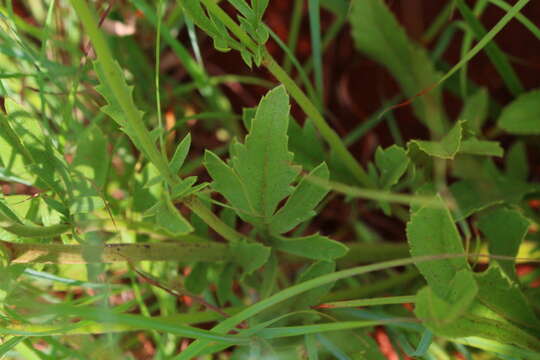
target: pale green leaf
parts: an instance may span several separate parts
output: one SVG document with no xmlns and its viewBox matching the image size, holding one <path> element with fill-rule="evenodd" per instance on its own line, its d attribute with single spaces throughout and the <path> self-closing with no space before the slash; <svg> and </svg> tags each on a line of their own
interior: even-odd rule
<svg viewBox="0 0 540 360">
<path fill-rule="evenodd" d="M 294 238 L 275 237 L 272 244 L 276 249 L 293 254 L 304 257 L 317 260 L 325 260 L 329 261 L 343 256 L 348 252 L 348 248 L 343 244 L 324 236 L 317 234 L 309 236 Z"/>
<path fill-rule="evenodd" d="M 169 165 L 172 173 L 175 174 L 181 169 L 188 154 L 191 143 L 191 134 L 187 134 L 184 138 L 178 145 L 172 158 Z"/>
<path fill-rule="evenodd" d="M 164 199 L 160 201 L 160 202 L 156 210 L 155 217 L 157 225 L 162 229 L 167 232 L 174 236 L 178 236 L 187 234 L 193 231 L 193 228 L 190 224 L 180 213 L 178 209 L 176 209 L 170 201 Z"/>
<path fill-rule="evenodd" d="M 439 141 L 410 140 L 409 147 L 416 146 L 422 151 L 431 156 L 446 159 L 453 159 L 460 149 L 462 138 L 462 122 L 458 121 L 450 131 Z"/>
<path fill-rule="evenodd" d="M 230 244 L 230 251 L 234 262 L 238 264 L 242 267 L 245 274 L 249 274 L 261 267 L 267 262 L 270 255 L 271 249 L 258 243 L 237 242 Z"/>
<path fill-rule="evenodd" d="M 499 142 L 493 141 L 479 140 L 475 138 L 470 138 L 462 141 L 459 151 L 460 154 L 466 154 L 488 156 L 493 156 L 502 157 L 504 152 L 503 148 L 500 146 Z"/>
<path fill-rule="evenodd" d="M 395 185 L 407 169 L 409 163 L 409 159 L 404 149 L 396 145 L 393 145 L 385 149 L 378 147 L 375 153 L 375 162 L 380 174 L 379 184 L 382 189 L 390 189 L 391 186 Z"/>
<path fill-rule="evenodd" d="M 521 95 L 515 100 L 503 109 L 497 121 L 498 126 L 502 129 L 510 133 L 527 135 L 534 134 L 540 134 L 540 108 L 538 105 L 540 102 L 540 90 L 535 90 Z"/>
<path fill-rule="evenodd" d="M 102 198 L 97 196 L 85 196 L 79 197 L 73 199 L 70 205 L 70 213 L 73 214 L 87 213 L 101 209 L 105 207 L 105 204 Z"/>
<path fill-rule="evenodd" d="M 445 206 L 441 198 L 437 197 L 440 206 L 436 208 L 434 207 L 425 207 L 418 210 L 412 214 L 406 230 L 407 234 L 407 238 L 410 246 L 410 252 L 412 256 L 420 256 L 450 254 L 465 254 L 462 242 L 453 220 L 449 211 Z M 448 288 L 448 285 L 453 278 L 455 273 L 461 270 L 469 269 L 468 263 L 464 257 L 457 257 L 459 258 L 439 259 L 437 261 L 421 262 L 415 264 L 427 281 L 428 284 L 437 296 L 444 298 Z"/>
<path fill-rule="evenodd" d="M 74 170 L 82 175 L 87 179 L 90 179 L 100 190 L 104 186 L 109 168 L 109 159 L 107 147 L 107 139 L 99 128 L 95 126 L 91 126 L 82 133 L 80 135 L 77 142 L 77 150 L 71 165 Z"/>
<path fill-rule="evenodd" d="M 238 175 L 235 170 L 230 167 L 216 155 L 210 151 L 206 149 L 204 164 L 213 180 L 212 187 L 217 191 L 222 194 L 235 209 L 240 217 L 245 221 L 255 223 L 259 220 L 255 218 L 250 214 L 256 213 L 248 196 L 243 180 Z"/>
<path fill-rule="evenodd" d="M 329 175 L 328 169 L 325 163 L 322 163 L 302 179 L 283 207 L 278 210 L 272 217 L 269 226 L 271 232 L 277 234 L 281 234 L 293 229 L 294 227 L 315 215 L 314 208 L 324 197 L 328 193 L 328 189 L 320 181 L 327 182 Z M 320 182 L 315 183 L 310 180 L 310 176 L 316 179 Z"/>
<path fill-rule="evenodd" d="M 517 211 L 504 208 L 498 208 L 481 217 L 478 221 L 478 228 L 487 238 L 489 246 L 489 252 L 493 255 L 499 255 L 513 257 L 517 256 L 520 245 L 528 230 L 530 222 Z M 509 260 L 493 259 L 492 261 L 500 264 L 501 268 L 511 280 L 517 280 L 517 275 L 515 269 L 515 264 L 514 260 Z"/>
</svg>

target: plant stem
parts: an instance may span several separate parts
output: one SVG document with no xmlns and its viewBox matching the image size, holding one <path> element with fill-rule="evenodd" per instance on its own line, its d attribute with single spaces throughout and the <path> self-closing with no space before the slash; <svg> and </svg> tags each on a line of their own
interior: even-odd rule
<svg viewBox="0 0 540 360">
<path fill-rule="evenodd" d="M 379 294 L 384 291 L 408 284 L 415 279 L 419 277 L 419 272 L 413 266 L 406 271 L 402 273 L 373 283 L 341 290 L 334 291 L 324 296 L 321 300 L 321 302 L 326 302 L 346 300 L 358 298 L 364 298 L 375 294 Z"/>
<path fill-rule="evenodd" d="M 11 263 L 43 263 L 76 264 L 96 263 L 154 261 L 205 261 L 209 262 L 226 260 L 232 258 L 228 251 L 227 246 L 223 244 L 212 242 L 199 243 L 169 242 L 137 244 L 76 245 L 54 244 L 14 243 L 0 240 L 0 246 Z"/>
<path fill-rule="evenodd" d="M 238 232 L 226 224 L 218 217 L 208 208 L 194 195 L 181 200 L 189 208 L 207 224 L 215 231 L 227 240 L 231 242 L 236 242 L 246 237 L 244 235 Z"/>
</svg>

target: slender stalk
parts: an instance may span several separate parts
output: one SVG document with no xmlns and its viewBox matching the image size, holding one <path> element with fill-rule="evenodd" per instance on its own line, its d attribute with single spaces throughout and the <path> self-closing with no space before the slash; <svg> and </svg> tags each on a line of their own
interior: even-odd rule
<svg viewBox="0 0 540 360">
<path fill-rule="evenodd" d="M 231 242 L 236 242 L 246 237 L 244 235 L 238 232 L 226 224 L 201 202 L 197 197 L 193 195 L 187 198 L 183 199 L 183 203 L 198 216 L 215 231 L 227 240 Z"/>
<path fill-rule="evenodd" d="M 10 263 L 42 263 L 75 264 L 120 262 L 159 261 L 205 261 L 209 262 L 226 260 L 232 257 L 226 245 L 213 242 L 200 243 L 170 242 L 135 244 L 76 245 L 54 244 L 14 243 L 0 240 L 0 247 Z"/>
<path fill-rule="evenodd" d="M 360 307 L 372 306 L 385 305 L 396 304 L 413 303 L 417 297 L 414 295 L 410 295 L 408 296 L 403 296 L 383 297 L 367 299 L 362 299 L 345 301 L 331 302 L 321 304 L 315 307 L 318 308 L 324 308 L 324 309 Z"/>
</svg>

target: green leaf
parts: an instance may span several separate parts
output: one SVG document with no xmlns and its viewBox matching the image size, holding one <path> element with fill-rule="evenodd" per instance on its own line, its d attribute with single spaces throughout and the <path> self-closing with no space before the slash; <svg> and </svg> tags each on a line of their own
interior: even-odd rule
<svg viewBox="0 0 540 360">
<path fill-rule="evenodd" d="M 506 157 L 506 173 L 509 178 L 514 178 L 522 181 L 526 181 L 529 173 L 529 165 L 527 157 L 526 147 L 522 141 L 519 141 L 512 145 L 512 146 L 509 150 Z"/>
<path fill-rule="evenodd" d="M 408 243 L 409 241 L 411 256 L 420 256 L 450 254 L 465 254 L 462 242 L 453 220 L 449 211 L 440 197 L 438 195 L 437 199 L 440 204 L 438 208 L 426 207 L 422 208 L 411 214 L 411 218 L 406 228 Z M 452 280 L 455 273 L 461 270 L 469 269 L 468 263 L 464 257 L 448 259 L 440 259 L 436 261 L 422 262 L 415 264 L 418 268 L 435 294 L 444 299 L 449 284 Z"/>
<path fill-rule="evenodd" d="M 229 166 L 208 151 L 205 157 L 205 165 L 214 181 L 213 185 L 215 189 L 224 195 L 229 202 L 238 212 L 239 216 L 255 225 L 264 225 L 268 224 L 280 201 L 292 193 L 290 185 L 299 172 L 299 167 L 291 165 L 292 155 L 287 148 L 288 137 L 287 132 L 289 117 L 289 99 L 282 85 L 269 92 L 260 102 L 249 133 L 244 144 L 237 143 L 232 145 L 232 158 Z"/>
<path fill-rule="evenodd" d="M 237 267 L 237 265 L 232 263 L 228 263 L 219 274 L 217 281 L 217 289 L 216 294 L 220 305 L 223 306 L 229 301 L 234 300 L 233 284 Z"/>
<path fill-rule="evenodd" d="M 289 144 L 289 148 L 294 154 L 295 162 L 303 166 L 305 170 L 311 170 L 320 164 L 326 156 L 324 146 L 312 121 L 306 119 L 302 128 L 294 119 L 290 121 L 288 132 L 290 139 Z"/>
<path fill-rule="evenodd" d="M 182 1 L 181 5 L 186 13 L 196 25 L 200 27 L 204 32 L 213 38 L 215 47 L 220 51 L 230 51 L 231 41 L 228 41 L 229 35 L 228 31 L 222 32 L 216 23 L 216 19 L 210 19 L 201 6 L 200 0 L 186 0 Z"/>
<path fill-rule="evenodd" d="M 407 97 L 411 98 L 424 90 L 432 87 L 438 81 L 439 77 L 425 50 L 408 39 L 405 31 L 399 24 L 384 2 L 379 0 L 352 1 L 353 6 L 350 17 L 352 28 L 352 34 L 357 48 L 371 58 L 385 66 L 397 81 Z M 442 135 L 445 129 L 443 109 L 440 88 L 435 88 L 417 99 L 412 105 L 415 113 L 425 124 L 437 134 Z"/>
<path fill-rule="evenodd" d="M 497 121 L 498 126 L 502 129 L 510 133 L 515 134 L 529 135 L 534 134 L 540 134 L 540 109 L 538 105 L 540 101 L 540 90 L 535 90 L 521 95 L 515 100 L 503 109 Z"/>
<path fill-rule="evenodd" d="M 451 282 L 445 285 L 447 288 L 447 294 L 443 297 L 436 294 L 430 287 L 426 287 L 419 291 L 416 298 L 415 314 L 435 330 L 456 321 L 471 307 L 478 293 L 479 289 L 472 272 L 468 269 L 462 269 L 456 273 Z"/>
<path fill-rule="evenodd" d="M 237 242 L 230 245 L 230 251 L 232 255 L 234 262 L 238 264 L 243 268 L 244 274 L 249 274 L 256 270 L 262 266 L 267 262 L 270 255 L 271 249 L 258 243 Z"/>
<path fill-rule="evenodd" d="M 191 134 L 187 134 L 184 138 L 178 145 L 172 158 L 169 165 L 172 173 L 177 174 L 182 167 L 189 151 L 191 143 Z"/>
<path fill-rule="evenodd" d="M 97 196 L 85 196 L 79 197 L 73 199 L 70 206 L 70 214 L 77 214 L 86 213 L 98 210 L 104 208 L 105 204 L 102 198 Z"/>
<path fill-rule="evenodd" d="M 107 140 L 100 129 L 96 126 L 91 126 L 78 136 L 77 147 L 77 151 L 71 165 L 74 170 L 87 178 L 92 180 L 96 186 L 100 189 L 104 186 L 109 168 L 109 158 L 107 148 Z"/>
<path fill-rule="evenodd" d="M 375 162 L 380 174 L 379 184 L 382 189 L 389 189 L 398 182 L 398 181 L 407 169 L 409 163 L 409 159 L 404 149 L 396 145 L 393 145 L 383 150 L 381 147 L 378 147 L 375 153 Z"/>
<path fill-rule="evenodd" d="M 226 198 L 230 204 L 232 204 L 240 218 L 251 223 L 256 223 L 259 221 L 252 215 L 255 211 L 251 203 L 247 193 L 244 187 L 243 180 L 238 175 L 233 168 L 230 167 L 211 151 L 206 150 L 204 164 L 213 180 L 212 187 Z"/>
<path fill-rule="evenodd" d="M 504 208 L 498 208 L 481 217 L 478 221 L 478 229 L 488 238 L 489 250 L 490 254 L 495 255 L 499 255 L 512 257 L 516 257 L 520 246 L 523 239 L 527 233 L 530 222 L 517 211 Z M 501 268 L 511 280 L 517 280 L 517 275 L 515 269 L 515 264 L 514 260 L 493 259 L 492 262 L 499 263 Z"/>
<path fill-rule="evenodd" d="M 420 150 L 433 157 L 436 157 L 444 159 L 453 159 L 460 149 L 462 138 L 462 121 L 458 121 L 450 131 L 439 141 L 411 140 L 407 146 L 411 147 L 415 144 Z"/>
<path fill-rule="evenodd" d="M 278 210 L 272 217 L 269 226 L 271 232 L 275 234 L 281 234 L 291 230 L 296 226 L 310 218 L 316 214 L 314 208 L 324 197 L 328 193 L 328 189 L 322 184 L 318 183 L 314 183 L 309 179 L 312 178 L 326 183 L 329 177 L 329 172 L 325 163 L 322 163 L 302 179 L 283 207 Z"/>
<path fill-rule="evenodd" d="M 461 146 L 459 150 L 459 154 L 467 154 L 487 156 L 493 156 L 502 157 L 504 152 L 503 148 L 500 146 L 499 142 L 491 141 L 479 140 L 475 138 L 469 138 L 461 142 Z"/>
<path fill-rule="evenodd" d="M 204 262 L 197 262 L 192 268 L 190 274 L 186 277 L 184 285 L 186 289 L 190 292 L 194 294 L 199 294 L 207 288 L 209 284 L 207 273 L 209 268 L 209 264 Z"/>
<path fill-rule="evenodd" d="M 450 186 L 450 191 L 457 203 L 459 212 L 456 212 L 455 217 L 457 221 L 463 219 L 474 213 L 487 208 L 496 204 L 520 202 L 525 194 L 535 191 L 537 187 L 515 179 L 509 178 L 500 173 L 500 172 L 490 160 L 486 160 L 475 167 L 470 169 L 472 178 L 459 181 Z"/>
<path fill-rule="evenodd" d="M 329 261 L 343 256 L 348 252 L 348 248 L 343 244 L 327 237 L 317 234 L 307 236 L 294 238 L 274 237 L 273 245 L 276 249 L 293 254 L 304 257 L 317 260 L 325 260 Z"/>
<path fill-rule="evenodd" d="M 158 205 L 156 211 L 155 217 L 157 225 L 162 229 L 167 232 L 174 236 L 178 236 L 187 234 L 193 231 L 193 227 L 189 223 L 180 213 L 169 200 L 162 199 Z"/>
<path fill-rule="evenodd" d="M 466 98 L 464 106 L 458 119 L 466 121 L 463 127 L 474 134 L 479 134 L 486 119 L 488 114 L 488 110 L 489 100 L 486 88 L 481 88 L 472 95 Z"/>
<path fill-rule="evenodd" d="M 478 295 L 481 302 L 501 316 L 507 319 L 526 327 L 534 328 L 540 331 L 540 323 L 534 312 L 519 287 L 518 283 L 507 276 L 499 263 L 492 263 L 487 271 L 479 274 L 475 274 L 480 290 Z"/>
</svg>

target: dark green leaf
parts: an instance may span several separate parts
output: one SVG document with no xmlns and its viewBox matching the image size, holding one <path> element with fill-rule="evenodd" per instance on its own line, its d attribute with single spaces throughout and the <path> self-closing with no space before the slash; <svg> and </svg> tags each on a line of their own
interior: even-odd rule
<svg viewBox="0 0 540 360">
<path fill-rule="evenodd" d="M 209 268 L 209 264 L 202 262 L 197 262 L 192 268 L 188 276 L 186 277 L 184 285 L 188 291 L 194 294 L 199 294 L 207 288 L 209 284 L 207 273 Z"/>
<path fill-rule="evenodd" d="M 440 197 L 437 197 L 440 204 L 439 208 L 425 207 L 420 209 L 413 213 L 407 227 L 407 236 L 410 247 L 411 256 L 420 256 L 450 254 L 465 254 L 462 242 L 453 220 L 449 211 Z M 448 285 L 454 277 L 455 273 L 461 270 L 469 269 L 468 263 L 464 257 L 447 259 L 439 259 L 435 261 L 423 262 L 415 264 L 426 279 L 430 287 L 436 295 L 444 299 L 448 289 Z"/>
<path fill-rule="evenodd" d="M 509 278 L 498 263 L 492 263 L 488 270 L 480 274 L 475 274 L 480 290 L 479 295 L 480 301 L 493 311 L 505 318 L 526 327 L 534 328 L 540 331 L 540 322 L 521 291 L 517 282 Z"/>
<path fill-rule="evenodd" d="M 445 285 L 447 288 L 447 294 L 443 297 L 438 295 L 429 287 L 425 287 L 417 294 L 416 301 L 415 312 L 418 317 L 425 321 L 435 329 L 439 328 L 457 321 L 472 305 L 478 293 L 479 289 L 472 272 L 468 269 L 464 269 L 457 272 L 451 282 Z"/>
<path fill-rule="evenodd" d="M 540 101 L 540 90 L 535 90 L 521 95 L 515 100 L 504 108 L 497 121 L 498 126 L 509 133 L 526 135 L 533 134 L 540 134 L 540 108 L 538 105 Z"/>
<path fill-rule="evenodd" d="M 513 257 L 517 256 L 519 247 L 528 230 L 529 225 L 529 221 L 525 218 L 517 211 L 504 208 L 498 208 L 481 217 L 478 222 L 478 229 L 487 237 L 489 244 L 489 252 L 493 255 L 499 255 Z M 492 261 L 500 264 L 501 268 L 511 280 L 516 281 L 517 277 L 514 260 L 509 260 L 493 259 Z"/>
<path fill-rule="evenodd" d="M 345 245 L 329 238 L 318 234 L 308 236 L 295 238 L 275 237 L 273 244 L 276 249 L 293 254 L 304 257 L 317 260 L 325 260 L 329 261 L 341 257 L 347 253 L 348 249 Z"/>
<path fill-rule="evenodd" d="M 281 234 L 293 229 L 294 227 L 315 215 L 314 208 L 324 197 L 328 193 L 328 189 L 322 184 L 318 183 L 314 183 L 309 179 L 312 177 L 319 181 L 327 182 L 329 175 L 328 168 L 324 162 L 317 167 L 308 175 L 302 179 L 283 207 L 278 210 L 276 214 L 272 216 L 269 226 L 271 232 L 275 234 Z"/>
<path fill-rule="evenodd" d="M 398 181 L 405 172 L 408 166 L 409 160 L 404 149 L 396 145 L 393 145 L 383 150 L 381 147 L 378 147 L 375 153 L 375 162 L 380 174 L 379 184 L 382 189 L 389 189 L 398 182 Z"/>
<path fill-rule="evenodd" d="M 262 266 L 266 263 L 270 255 L 271 249 L 258 243 L 237 242 L 230 245 L 230 251 L 235 263 L 239 264 L 243 269 L 245 274 L 249 274 L 256 270 Z"/>
<path fill-rule="evenodd" d="M 479 134 L 486 119 L 487 118 L 489 101 L 488 103 L 488 93 L 485 88 L 481 88 L 472 95 L 466 98 L 465 103 L 459 118 L 460 119 L 465 121 L 464 127 L 466 129 L 474 134 Z"/>
<path fill-rule="evenodd" d="M 506 159 L 506 172 L 508 177 L 523 181 L 526 181 L 529 173 L 529 165 L 525 146 L 523 142 L 519 141 L 514 144 L 510 149 L 507 154 Z"/>
</svg>

